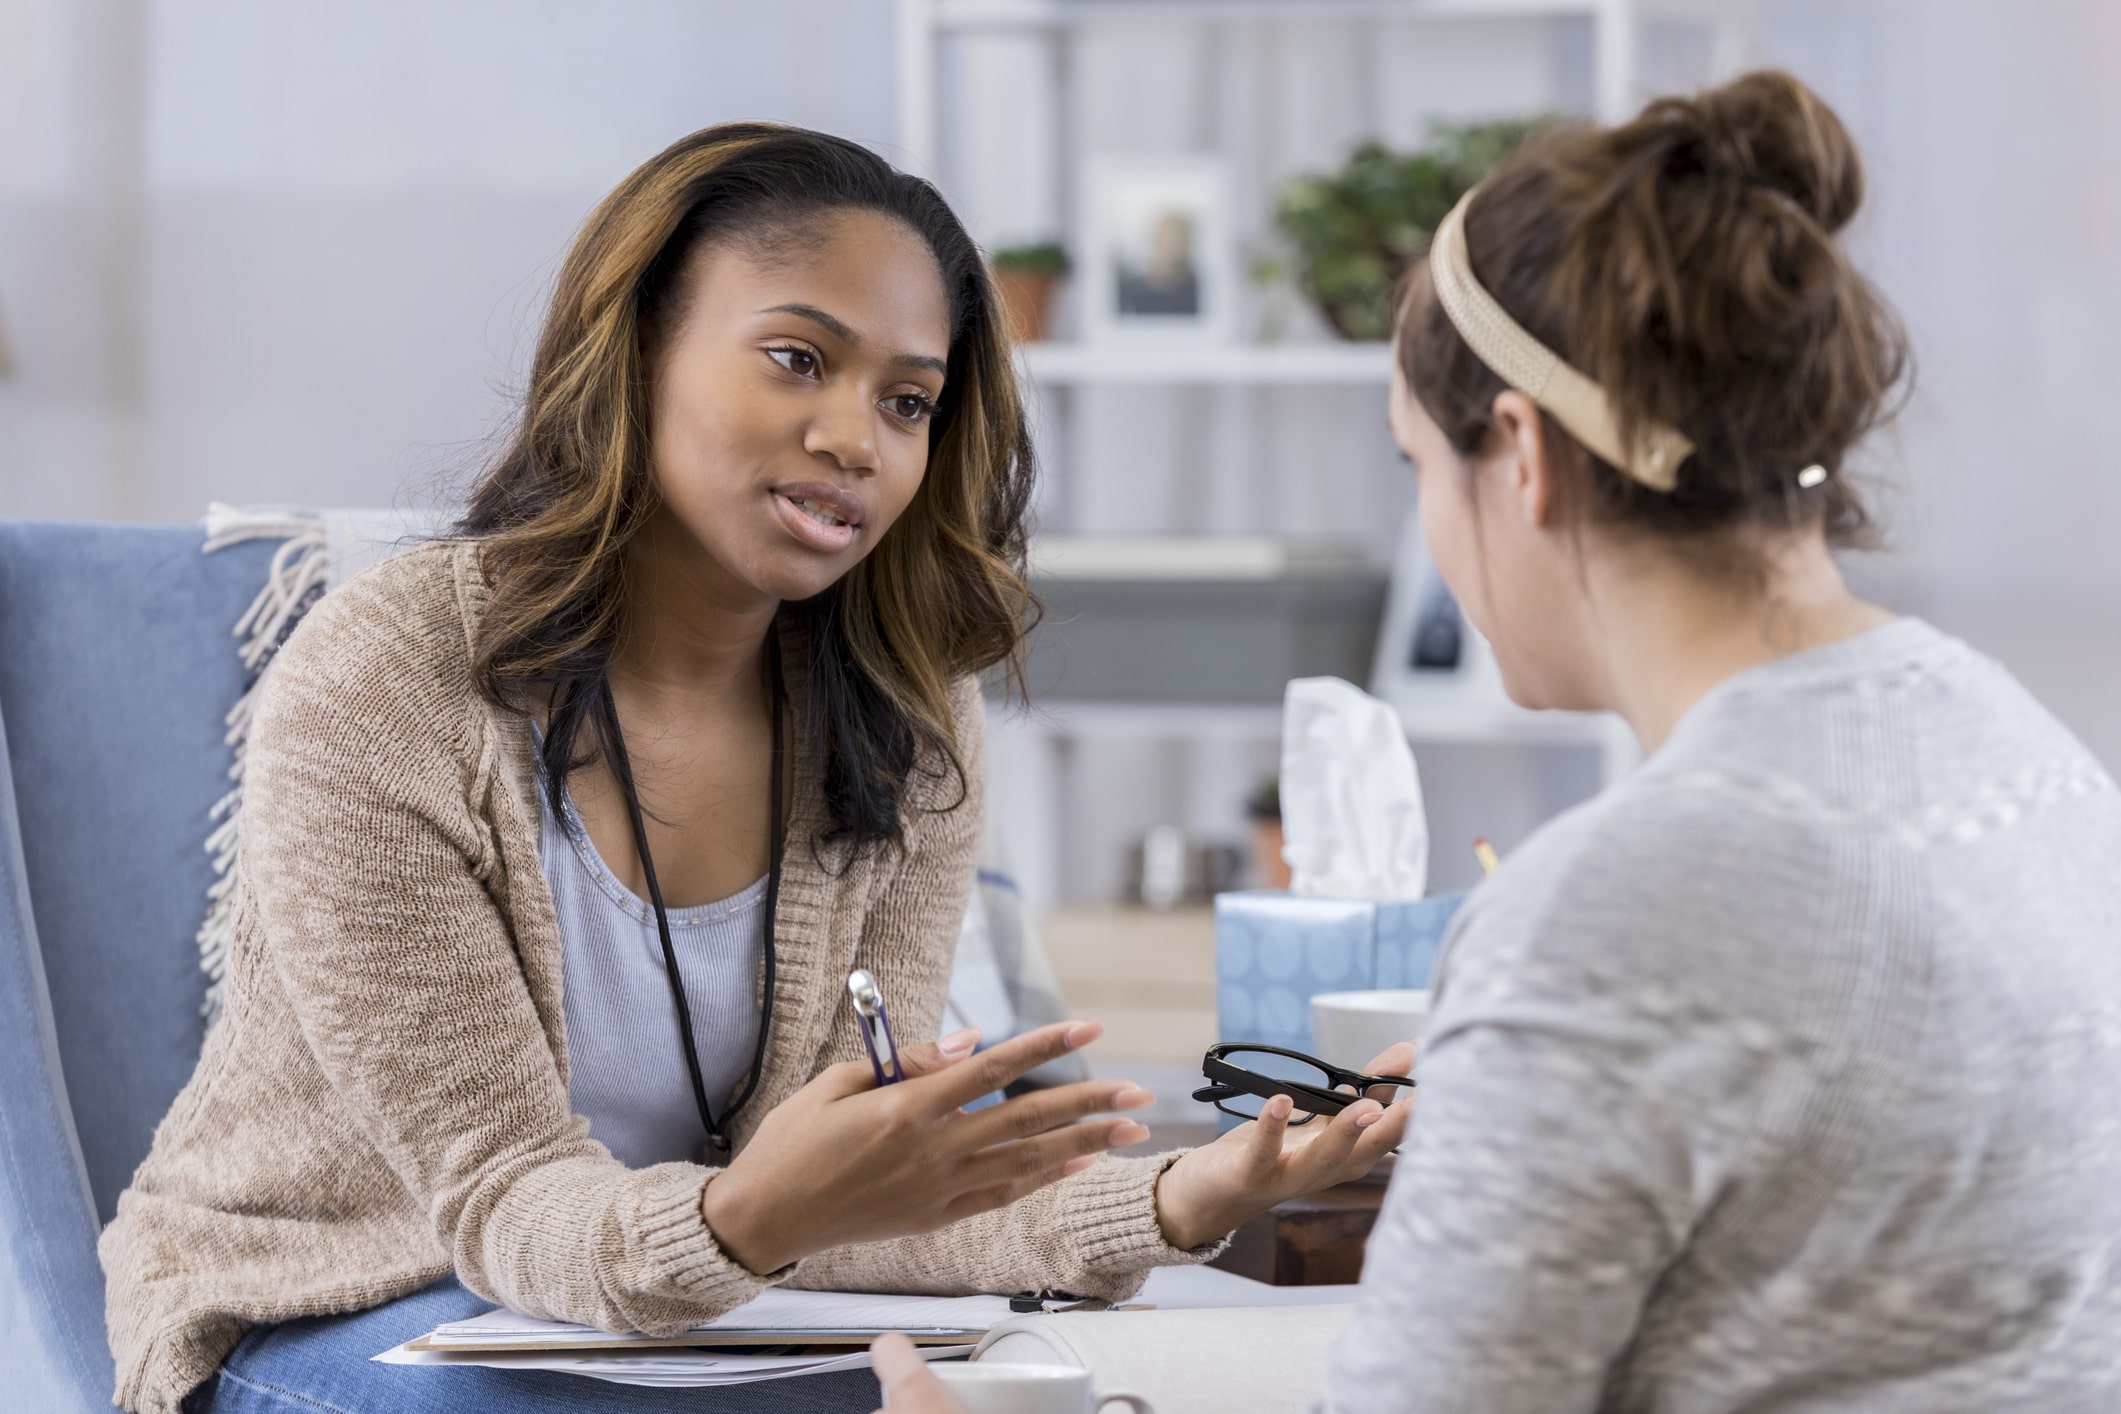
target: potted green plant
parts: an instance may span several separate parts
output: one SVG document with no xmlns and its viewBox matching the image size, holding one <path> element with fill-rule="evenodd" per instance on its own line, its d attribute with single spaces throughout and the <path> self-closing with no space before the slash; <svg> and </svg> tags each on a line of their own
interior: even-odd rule
<svg viewBox="0 0 2121 1414">
<path fill-rule="evenodd" d="M 1015 336 L 1020 342 L 1044 339 L 1047 315 L 1055 285 L 1071 271 L 1071 262 L 1063 246 L 1050 241 L 1004 247 L 991 253 L 989 259 Z"/>
<path fill-rule="evenodd" d="M 1551 123 L 1548 118 L 1436 127 L 1427 147 L 1401 154 L 1372 141 L 1359 146 L 1338 170 L 1296 177 L 1285 186 L 1277 203 L 1275 227 L 1290 250 L 1296 281 L 1343 338 L 1376 341 L 1390 336 L 1392 321 L 1391 295 L 1407 264 L 1424 254 L 1435 228 L 1458 200 L 1516 145 Z"/>
<path fill-rule="evenodd" d="M 1250 827 L 1253 870 L 1257 888 L 1286 890 L 1290 886 L 1291 870 L 1283 855 L 1285 839 L 1282 821 L 1278 777 L 1268 777 L 1260 782 L 1246 799 L 1246 813 Z"/>
</svg>

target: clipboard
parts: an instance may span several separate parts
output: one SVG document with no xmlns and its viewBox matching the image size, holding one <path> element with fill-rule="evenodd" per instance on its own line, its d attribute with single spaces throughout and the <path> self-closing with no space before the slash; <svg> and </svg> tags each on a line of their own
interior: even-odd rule
<svg viewBox="0 0 2121 1414">
<path fill-rule="evenodd" d="M 611 1336 L 596 1332 L 535 1340 L 433 1341 L 430 1333 L 404 1343 L 406 1349 L 443 1354 L 478 1353 L 592 1351 L 669 1348 L 785 1347 L 830 1349 L 863 1348 L 890 1330 L 905 1336 L 916 1346 L 969 1346 L 977 1344 L 987 1332 L 967 1329 L 908 1329 L 895 1327 L 845 1330 L 797 1329 L 739 1329 L 694 1332 L 671 1337 Z"/>
<path fill-rule="evenodd" d="M 468 1319 L 444 1323 L 406 1343 L 404 1349 L 420 1354 L 601 1353 L 663 1349 L 808 1348 L 842 1352 L 865 1347 L 883 1333 L 898 1331 L 918 1346 L 971 1346 L 1011 1313 L 1008 1299 L 994 1296 L 938 1297 L 814 1291 L 769 1287 L 730 1313 L 669 1335 L 653 1336 L 637 1332 L 610 1333 L 591 1326 L 539 1319 L 497 1308 Z"/>
</svg>

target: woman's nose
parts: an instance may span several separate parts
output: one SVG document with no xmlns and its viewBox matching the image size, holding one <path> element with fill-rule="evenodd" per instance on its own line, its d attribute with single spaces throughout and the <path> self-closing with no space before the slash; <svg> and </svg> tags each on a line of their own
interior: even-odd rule
<svg viewBox="0 0 2121 1414">
<path fill-rule="evenodd" d="M 828 399 L 805 428 L 804 447 L 810 454 L 830 457 L 844 470 L 868 473 L 877 470 L 876 408 L 866 396 L 851 393 Z"/>
</svg>

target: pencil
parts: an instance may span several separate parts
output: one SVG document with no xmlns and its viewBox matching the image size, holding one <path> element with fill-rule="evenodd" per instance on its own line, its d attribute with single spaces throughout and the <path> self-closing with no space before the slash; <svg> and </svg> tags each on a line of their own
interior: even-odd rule
<svg viewBox="0 0 2121 1414">
<path fill-rule="evenodd" d="M 1500 859 L 1492 844 L 1484 837 L 1478 837 L 1474 842 L 1474 851 L 1485 873 L 1489 875 L 1496 873 L 1500 866 Z"/>
</svg>

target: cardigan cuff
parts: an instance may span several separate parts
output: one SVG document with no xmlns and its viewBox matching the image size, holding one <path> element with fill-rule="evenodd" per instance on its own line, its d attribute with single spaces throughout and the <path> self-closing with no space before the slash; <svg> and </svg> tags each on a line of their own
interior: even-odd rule
<svg viewBox="0 0 2121 1414">
<path fill-rule="evenodd" d="M 1210 1261 L 1228 1247 L 1227 1237 L 1190 1249 L 1177 1249 L 1164 1239 L 1156 1214 L 1155 1195 L 1158 1180 L 1187 1150 L 1134 1159 L 1105 1158 L 1069 1181 L 1073 1190 L 1064 1209 L 1070 1237 L 1086 1274 L 1132 1284 L 1115 1300 L 1134 1294 L 1152 1267 L 1194 1265 Z"/>
<path fill-rule="evenodd" d="M 673 1163 L 641 1171 L 635 1176 L 641 1187 L 633 1230 L 638 1236 L 656 1288 L 670 1292 L 717 1315 L 752 1300 L 766 1287 L 781 1282 L 794 1270 L 793 1264 L 762 1276 L 749 1271 L 722 1251 L 701 1214 L 703 1188 L 720 1170 L 703 1173 L 695 1164 Z"/>
</svg>

